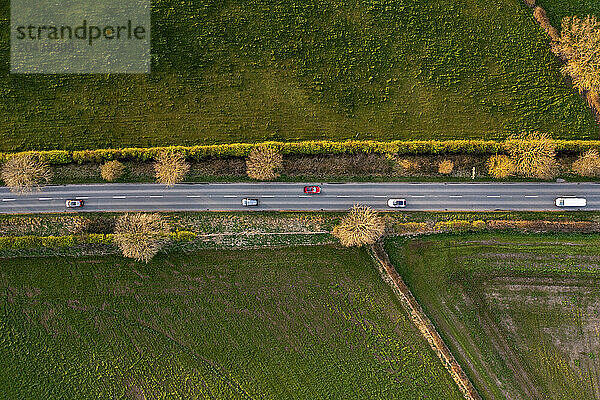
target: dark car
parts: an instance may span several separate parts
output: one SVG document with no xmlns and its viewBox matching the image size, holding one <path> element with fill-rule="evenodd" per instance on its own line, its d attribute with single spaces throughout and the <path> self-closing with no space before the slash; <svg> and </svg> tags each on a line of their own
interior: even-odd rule
<svg viewBox="0 0 600 400">
<path fill-rule="evenodd" d="M 320 186 L 305 186 L 304 189 L 304 193 L 311 194 L 318 194 L 322 191 L 321 190 Z"/>
</svg>

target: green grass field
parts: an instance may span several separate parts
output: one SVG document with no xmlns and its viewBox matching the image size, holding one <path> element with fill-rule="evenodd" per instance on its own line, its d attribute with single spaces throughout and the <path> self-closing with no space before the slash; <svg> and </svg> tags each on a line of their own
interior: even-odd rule
<svg viewBox="0 0 600 400">
<path fill-rule="evenodd" d="M 568 17 L 575 16 L 584 17 L 587 15 L 594 15 L 600 18 L 600 4 L 594 0 L 536 0 L 535 2 L 546 10 L 553 26 L 560 30 L 561 26 L 561 22 L 564 17 Z"/>
<path fill-rule="evenodd" d="M 277 2 L 254 0 L 231 2 L 203 0 L 185 2 L 165 0 L 152 3 L 153 73 L 148 76 L 33 76 L 9 75 L 8 2 L 1 4 L 0 55 L 0 151 L 59 148 L 72 149 L 107 147 L 195 144 L 273 139 L 433 139 L 473 137 L 498 138 L 525 130 L 547 131 L 559 138 L 597 138 L 598 128 L 583 100 L 565 83 L 546 38 L 521 0 L 499 0 L 490 4 L 474 0 L 350 0 L 286 0 Z"/>
<path fill-rule="evenodd" d="M 84 399 L 99 398 L 167 399 L 226 398 L 281 399 L 285 398 L 404 399 L 461 399 L 460 393 L 439 361 L 413 326 L 390 289 L 381 279 L 366 251 L 327 247 L 301 247 L 267 251 L 208 251 L 184 255 L 161 256 L 145 266 L 115 257 L 18 259 L 0 261 L 1 316 L 0 321 L 0 355 L 3 367 L 0 376 L 0 397 L 13 399 L 54 398 Z"/>
<path fill-rule="evenodd" d="M 487 399 L 523 398 L 532 399 L 587 399 L 600 398 L 600 383 L 598 379 L 600 368 L 600 337 L 598 329 L 600 320 L 600 264 L 600 235 L 576 235 L 466 234 L 429 237 L 425 239 L 408 240 L 392 239 L 385 243 L 392 261 L 439 330 L 483 397 Z"/>
</svg>

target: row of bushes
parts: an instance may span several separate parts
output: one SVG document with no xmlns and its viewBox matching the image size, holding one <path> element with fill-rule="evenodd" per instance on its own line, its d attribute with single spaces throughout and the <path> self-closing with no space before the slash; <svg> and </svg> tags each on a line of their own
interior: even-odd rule
<svg viewBox="0 0 600 400">
<path fill-rule="evenodd" d="M 52 248 L 56 248 L 73 247 L 79 245 L 90 244 L 113 245 L 114 234 L 87 234 L 85 235 L 46 236 L 35 236 L 31 235 L 25 236 L 14 236 L 0 237 L 0 250 L 15 249 Z M 187 231 L 177 231 L 168 234 L 170 239 L 174 242 L 179 242 L 192 241 L 199 236 L 195 233 Z"/>
<path fill-rule="evenodd" d="M 325 141 L 278 142 L 266 142 L 254 144 L 243 143 L 197 146 L 183 146 L 140 148 L 106 149 L 74 151 L 56 150 L 16 153 L 0 153 L 0 161 L 5 161 L 16 154 L 34 154 L 39 156 L 41 160 L 50 164 L 58 164 L 100 162 L 112 160 L 146 161 L 153 160 L 163 151 L 174 151 L 182 153 L 188 160 L 199 160 L 212 157 L 246 157 L 255 146 L 268 145 L 277 149 L 281 154 L 288 155 L 344 154 L 367 153 L 424 155 L 429 154 L 493 154 L 506 152 L 506 142 L 483 140 L 411 141 L 356 141 L 352 140 L 343 142 Z M 566 140 L 555 140 L 556 151 L 573 153 L 586 151 L 590 149 L 600 149 L 600 141 Z"/>
</svg>

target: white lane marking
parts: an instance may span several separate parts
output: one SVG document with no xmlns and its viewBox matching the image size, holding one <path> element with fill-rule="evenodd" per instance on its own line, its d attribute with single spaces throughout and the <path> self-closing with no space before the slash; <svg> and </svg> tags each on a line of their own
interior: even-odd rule
<svg viewBox="0 0 600 400">
<path fill-rule="evenodd" d="M 77 200 L 84 200 L 89 199 L 89 197 L 76 197 Z"/>
<path fill-rule="evenodd" d="M 273 198 L 276 196 L 272 195 L 264 195 L 260 197 L 267 198 Z"/>
<path fill-rule="evenodd" d="M 305 195 L 298 195 L 299 198 L 307 198 L 311 196 Z"/>
<path fill-rule="evenodd" d="M 15 199 L 2 199 L 3 202 L 6 202 L 15 201 Z"/>
<path fill-rule="evenodd" d="M 113 199 L 126 199 L 126 196 L 113 196 Z"/>
<path fill-rule="evenodd" d="M 222 197 L 227 198 L 237 198 L 237 196 L 233 195 L 225 195 Z"/>
<path fill-rule="evenodd" d="M 449 197 L 454 198 L 461 198 L 464 196 L 460 195 L 449 195 Z"/>
<path fill-rule="evenodd" d="M 378 198 L 386 198 L 389 196 L 375 195 L 371 197 Z"/>
<path fill-rule="evenodd" d="M 498 195 L 487 195 L 488 198 L 499 198 L 502 196 Z"/>
<path fill-rule="evenodd" d="M 536 198 L 540 196 L 536 195 L 527 195 L 524 197 L 529 198 Z"/>
<path fill-rule="evenodd" d="M 411 195 L 411 197 L 416 198 L 423 198 L 426 196 L 422 195 Z"/>
<path fill-rule="evenodd" d="M 198 198 L 203 196 L 197 195 L 187 195 L 188 198 Z"/>
<path fill-rule="evenodd" d="M 52 200 L 54 199 L 46 197 L 42 197 L 37 199 L 40 201 L 51 200 Z"/>
<path fill-rule="evenodd" d="M 338 195 L 335 197 L 342 198 L 348 198 L 352 196 L 344 195 Z"/>
</svg>

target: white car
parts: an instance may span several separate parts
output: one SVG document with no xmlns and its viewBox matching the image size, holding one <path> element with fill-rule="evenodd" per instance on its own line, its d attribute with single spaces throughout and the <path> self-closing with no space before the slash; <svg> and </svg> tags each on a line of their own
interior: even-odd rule
<svg viewBox="0 0 600 400">
<path fill-rule="evenodd" d="M 244 198 L 241 203 L 243 207 L 258 206 L 259 204 L 259 203 L 258 199 L 250 198 Z"/>
<path fill-rule="evenodd" d="M 585 207 L 587 203 L 586 199 L 584 198 L 568 197 L 562 197 L 560 198 L 556 198 L 555 203 L 556 207 Z"/>
<path fill-rule="evenodd" d="M 406 200 L 404 199 L 389 199 L 387 202 L 388 207 L 395 208 L 402 208 L 406 207 Z"/>
<path fill-rule="evenodd" d="M 66 200 L 66 202 L 65 204 L 67 208 L 72 208 L 83 207 L 85 201 L 76 199 L 77 200 Z"/>
</svg>

